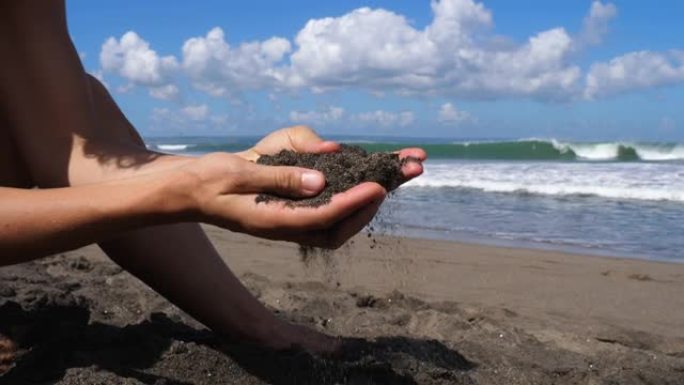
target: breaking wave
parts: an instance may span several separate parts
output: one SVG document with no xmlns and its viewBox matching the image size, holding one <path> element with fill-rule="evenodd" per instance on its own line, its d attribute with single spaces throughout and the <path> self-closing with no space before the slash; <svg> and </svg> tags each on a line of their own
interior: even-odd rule
<svg viewBox="0 0 684 385">
<path fill-rule="evenodd" d="M 163 151 L 167 151 L 176 152 L 185 151 L 190 147 L 193 145 L 187 144 L 158 144 L 156 145 L 152 145 L 157 149 Z"/>
<path fill-rule="evenodd" d="M 684 144 L 676 143 L 638 143 L 604 142 L 587 143 L 577 142 L 566 142 L 555 140 L 526 139 L 515 141 L 470 142 L 463 142 L 440 144 L 415 144 L 426 150 L 431 158 L 498 160 L 534 160 L 597 161 L 679 161 L 684 160 Z M 388 150 L 406 146 L 407 145 L 373 143 L 362 146 L 373 151 Z"/>
</svg>

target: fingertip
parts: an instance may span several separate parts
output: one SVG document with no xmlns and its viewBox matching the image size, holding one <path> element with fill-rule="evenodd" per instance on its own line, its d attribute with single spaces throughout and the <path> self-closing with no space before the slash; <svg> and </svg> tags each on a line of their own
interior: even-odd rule
<svg viewBox="0 0 684 385">
<path fill-rule="evenodd" d="M 306 196 L 313 196 L 318 194 L 325 187 L 326 181 L 324 174 L 320 172 L 315 170 L 308 170 L 303 171 L 301 175 L 301 179 L 302 193 Z"/>
<path fill-rule="evenodd" d="M 341 146 L 337 142 L 331 141 L 313 141 L 296 147 L 297 152 L 312 153 L 318 153 L 316 154 L 324 153 L 338 152 Z"/>
<path fill-rule="evenodd" d="M 319 142 L 318 148 L 319 146 L 319 152 L 324 152 L 322 153 L 329 152 L 335 152 L 339 150 L 340 148 L 340 144 L 336 142 L 332 141 L 324 141 L 320 143 Z"/>
<path fill-rule="evenodd" d="M 421 148 L 416 148 L 409 148 L 403 149 L 399 151 L 399 155 L 401 159 L 408 158 L 414 158 L 422 162 L 426 160 L 427 158 L 427 153 Z"/>
<path fill-rule="evenodd" d="M 405 177 L 409 178 L 413 178 L 418 176 L 422 174 L 424 170 L 423 166 L 421 163 L 414 161 L 407 161 L 402 167 L 402 171 Z"/>
</svg>

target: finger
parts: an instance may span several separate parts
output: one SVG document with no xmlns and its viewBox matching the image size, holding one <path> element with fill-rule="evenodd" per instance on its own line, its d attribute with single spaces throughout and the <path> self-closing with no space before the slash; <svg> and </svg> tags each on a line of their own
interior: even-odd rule
<svg viewBox="0 0 684 385">
<path fill-rule="evenodd" d="M 407 148 L 400 150 L 397 152 L 399 155 L 400 159 L 409 158 L 413 158 L 418 160 L 422 162 L 426 160 L 427 158 L 427 154 L 423 149 L 419 148 Z"/>
<path fill-rule="evenodd" d="M 427 154 L 422 148 L 406 148 L 396 152 L 402 161 L 402 170 L 405 181 L 412 179 L 422 174 L 424 170 L 422 163 L 427 159 Z"/>
<path fill-rule="evenodd" d="M 402 172 L 406 182 L 407 181 L 418 176 L 422 174 L 424 170 L 422 163 L 412 160 L 407 160 L 402 166 Z"/>
<path fill-rule="evenodd" d="M 325 176 L 319 171 L 296 167 L 280 166 L 270 166 L 253 164 L 247 172 L 242 174 L 240 178 L 245 179 L 237 183 L 236 193 L 246 193 L 269 192 L 280 196 L 293 197 L 304 197 L 317 195 L 325 186 Z"/>
<path fill-rule="evenodd" d="M 340 150 L 340 144 L 336 142 L 332 141 L 323 141 L 313 146 L 310 147 L 312 147 L 309 152 L 318 153 L 326 153 L 335 152 Z"/>
<path fill-rule="evenodd" d="M 364 207 L 369 205 L 378 200 L 383 200 L 387 192 L 377 183 L 367 182 L 356 186 L 346 191 L 333 196 L 330 203 L 316 208 L 306 207 L 288 207 L 283 203 L 277 203 L 273 202 L 256 204 L 252 197 L 251 204 L 234 205 L 244 213 L 241 213 L 244 217 L 244 226 L 255 230 L 304 231 L 329 228 Z M 246 195 L 244 199 L 249 199 L 250 195 Z"/>
<path fill-rule="evenodd" d="M 339 144 L 332 141 L 324 141 L 314 130 L 307 126 L 296 126 L 285 129 L 287 135 L 290 143 L 293 150 L 298 152 L 313 153 L 318 153 L 333 152 L 339 150 Z"/>
<path fill-rule="evenodd" d="M 316 247 L 328 249 L 336 249 L 340 247 L 350 238 L 359 232 L 373 219 L 384 199 L 380 199 L 358 210 L 354 213 L 345 218 L 329 229 L 318 230 L 303 232 L 299 231 L 295 232 L 288 231 L 271 233 L 266 236 L 273 239 L 283 239 L 294 242 L 304 246 Z"/>
</svg>

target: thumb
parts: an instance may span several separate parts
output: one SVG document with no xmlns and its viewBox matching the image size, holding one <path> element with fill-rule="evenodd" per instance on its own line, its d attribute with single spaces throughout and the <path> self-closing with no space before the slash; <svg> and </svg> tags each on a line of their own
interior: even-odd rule
<svg viewBox="0 0 684 385">
<path fill-rule="evenodd" d="M 250 178 L 250 185 L 254 188 L 255 192 L 268 192 L 284 196 L 299 197 L 315 196 L 324 188 L 326 183 L 324 175 L 319 171 L 296 167 L 256 165 Z"/>
</svg>

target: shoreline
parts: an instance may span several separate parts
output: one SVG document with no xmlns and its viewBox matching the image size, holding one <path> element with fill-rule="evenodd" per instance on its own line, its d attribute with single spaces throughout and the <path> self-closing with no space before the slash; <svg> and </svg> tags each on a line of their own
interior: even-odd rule
<svg viewBox="0 0 684 385">
<path fill-rule="evenodd" d="M 381 236 L 419 240 L 426 240 L 442 242 L 447 242 L 464 245 L 515 249 L 535 251 L 544 251 L 584 257 L 591 257 L 632 260 L 678 264 L 684 264 L 684 255 L 678 259 L 659 257 L 651 257 L 640 254 L 617 250 L 613 250 L 602 248 L 550 242 L 543 242 L 519 239 L 515 240 L 483 236 L 479 236 L 474 234 L 452 232 L 447 235 L 445 230 L 444 235 L 440 231 L 415 228 L 421 235 L 416 236 L 390 232 L 378 235 Z"/>
</svg>

